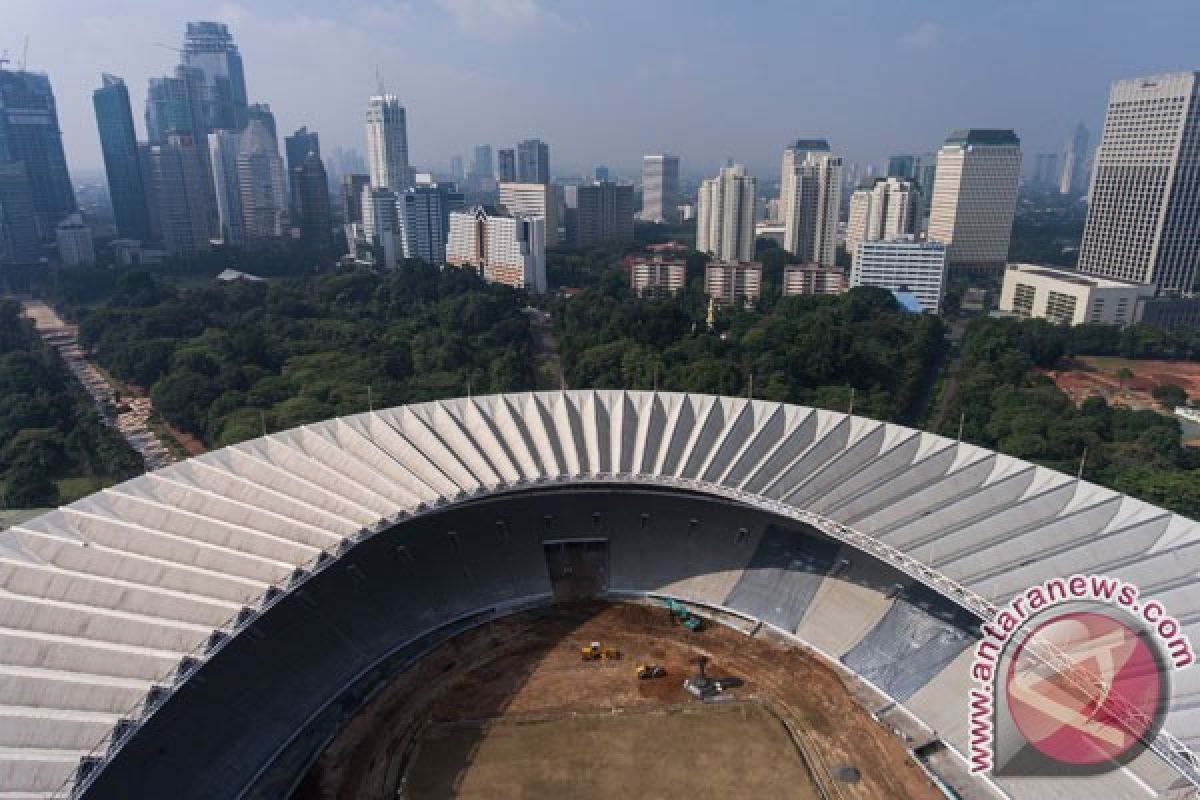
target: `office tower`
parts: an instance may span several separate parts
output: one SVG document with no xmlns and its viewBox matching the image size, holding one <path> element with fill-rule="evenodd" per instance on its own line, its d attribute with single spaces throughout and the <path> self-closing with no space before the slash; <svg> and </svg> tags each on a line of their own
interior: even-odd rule
<svg viewBox="0 0 1200 800">
<path fill-rule="evenodd" d="M 643 197 L 641 218 L 647 221 L 659 223 L 674 224 L 679 223 L 679 157 L 666 154 L 655 154 L 643 156 L 642 177 Z"/>
<path fill-rule="evenodd" d="M 718 261 L 707 264 L 705 270 L 704 291 L 717 305 L 730 306 L 737 304 L 750 306 L 761 297 L 761 288 L 762 267 L 759 262 L 745 263 Z"/>
<path fill-rule="evenodd" d="M 889 158 L 887 172 L 887 177 L 893 177 L 909 179 L 915 178 L 915 168 L 917 156 L 911 155 L 894 155 Z"/>
<path fill-rule="evenodd" d="M 82 215 L 76 212 L 68 216 L 56 226 L 55 237 L 61 263 L 69 267 L 95 264 L 95 253 L 91 229 L 83 221 Z"/>
<path fill-rule="evenodd" d="M 23 163 L 28 178 L 39 235 L 44 240 L 52 239 L 56 224 L 76 209 L 75 198 L 64 155 L 54 95 L 46 74 L 0 69 L 0 164 Z"/>
<path fill-rule="evenodd" d="M 269 134 L 270 138 L 278 144 L 278 137 L 275 117 L 268 103 L 256 103 L 249 106 L 248 111 L 248 123 L 256 121 L 260 122 Z"/>
<path fill-rule="evenodd" d="M 370 176 L 363 174 L 349 174 L 343 176 L 341 180 L 342 219 L 346 224 L 362 223 L 363 219 L 362 214 L 363 191 L 370 186 Z"/>
<path fill-rule="evenodd" d="M 470 209 L 451 213 L 446 258 L 447 265 L 474 268 L 485 280 L 527 290 L 536 293 L 545 293 L 547 286 L 545 268 L 545 219 L 540 217 L 513 216 L 501 213 L 489 213 L 482 205 Z"/>
<path fill-rule="evenodd" d="M 574 245 L 580 247 L 593 245 L 605 241 L 629 241 L 633 239 L 633 185 L 621 185 L 606 181 L 598 181 L 592 184 L 579 186 L 576 193 L 577 201 Z"/>
<path fill-rule="evenodd" d="M 364 238 L 374 251 L 376 264 L 391 270 L 396 267 L 404 252 L 402 225 L 399 216 L 399 205 L 397 193 L 389 188 L 367 188 L 362 194 L 362 230 Z"/>
<path fill-rule="evenodd" d="M 419 258 L 433 265 L 443 265 L 446 260 L 446 250 L 447 226 L 449 215 L 446 209 L 446 192 L 436 184 L 426 184 L 412 187 L 399 195 L 399 219 L 402 232 L 403 254 L 405 258 Z"/>
<path fill-rule="evenodd" d="M 1020 141 L 1014 131 L 999 129 L 963 129 L 952 132 L 939 151 L 927 238 L 947 245 L 946 261 L 950 270 L 1000 270 L 1007 260 L 1016 202 L 1021 163 Z"/>
<path fill-rule="evenodd" d="M 934 241 L 917 241 L 912 235 L 888 240 L 860 242 L 853 255 L 850 283 L 851 287 L 872 286 L 895 291 L 906 291 L 914 296 L 925 312 L 937 313 L 941 304 L 946 273 L 947 249 L 942 243 Z"/>
<path fill-rule="evenodd" d="M 201 21 L 187 23 L 181 59 L 181 65 L 199 70 L 203 77 L 199 102 L 203 130 L 192 133 L 205 133 L 217 129 L 238 130 L 244 129 L 249 120 L 249 111 L 242 59 L 226 25 L 214 22 Z"/>
<path fill-rule="evenodd" d="M 326 248 L 332 244 L 332 230 L 333 224 L 327 173 L 317 151 L 310 150 L 301 164 L 291 172 L 291 196 L 293 204 L 293 225 L 299 229 L 301 242 L 311 247 Z"/>
<path fill-rule="evenodd" d="M 785 229 L 784 248 L 803 262 L 831 266 L 836 263 L 837 231 L 840 210 L 842 182 L 842 158 L 832 155 L 827 141 L 820 139 L 801 139 L 788 146 L 783 154 L 780 196 Z"/>
<path fill-rule="evenodd" d="M 453 156 L 450 162 L 450 171 L 451 175 L 456 182 L 464 182 L 466 178 L 464 163 L 462 156 Z"/>
<path fill-rule="evenodd" d="M 32 188 L 27 171 L 21 162 L 7 164 L 0 162 L 0 264 L 35 264 L 40 256 L 40 237 L 38 229 Z"/>
<path fill-rule="evenodd" d="M 497 181 L 501 183 L 513 183 L 517 182 L 516 152 L 514 149 L 501 149 L 497 151 Z"/>
<path fill-rule="evenodd" d="M 861 187 L 852 194 L 845 236 L 847 252 L 853 254 L 859 242 L 893 238 L 902 235 L 916 232 L 918 208 L 918 191 L 910 180 L 891 177 L 875 179 L 873 185 Z"/>
<path fill-rule="evenodd" d="M 198 146 L 191 136 L 182 134 L 169 134 L 165 143 L 148 146 L 147 156 L 150 194 L 155 207 L 155 214 L 165 252 L 174 256 L 191 256 L 209 249 L 209 193 L 210 179 L 204 169 L 205 160 L 197 152 Z"/>
<path fill-rule="evenodd" d="M 1058 153 L 1040 153 L 1035 156 L 1034 171 L 1031 182 L 1034 187 L 1041 189 L 1057 188 L 1059 180 Z"/>
<path fill-rule="evenodd" d="M 238 172 L 238 160 L 241 150 L 242 133 L 229 130 L 218 130 L 208 134 L 209 161 L 215 202 L 217 237 L 223 244 L 230 246 L 241 246 L 245 244 L 246 236 L 240 184 Z"/>
<path fill-rule="evenodd" d="M 556 246 L 559 242 L 559 202 L 557 185 L 536 183 L 501 183 L 499 189 L 499 204 L 503 210 L 512 215 L 532 217 L 543 217 L 546 221 L 544 234 L 546 246 Z"/>
<path fill-rule="evenodd" d="M 270 133 L 265 123 L 258 119 L 252 119 L 241 134 L 237 162 L 237 179 L 241 200 L 244 230 L 247 242 L 278 238 L 283 236 L 287 205 L 287 196 L 284 165 L 277 148 L 276 140 Z"/>
<path fill-rule="evenodd" d="M 286 164 L 289 175 L 299 168 L 303 166 L 309 154 L 313 153 L 320 159 L 321 153 L 318 133 L 309 131 L 305 125 L 284 139 L 285 147 Z"/>
<path fill-rule="evenodd" d="M 336 184 L 340 184 L 342 178 L 351 175 L 367 174 L 366 161 L 358 151 L 334 146 L 331 156 L 325 162 L 331 179 Z"/>
<path fill-rule="evenodd" d="M 204 73 L 197 68 L 177 66 L 172 75 L 150 79 L 148 84 L 145 117 L 148 140 L 151 144 L 164 144 L 170 134 L 205 136 L 211 129 L 205 123 L 201 100 L 204 95 Z"/>
<path fill-rule="evenodd" d="M 753 258 L 755 245 L 754 228 L 754 212 L 756 200 L 756 181 L 741 164 L 722 168 L 717 177 L 703 181 L 698 194 L 697 229 L 697 250 L 709 253 L 722 261 L 750 262 Z"/>
<path fill-rule="evenodd" d="M 785 265 L 782 286 L 782 296 L 813 295 L 840 295 L 847 290 L 847 280 L 845 275 L 840 269 L 823 267 L 815 265 L 794 265 Z"/>
<path fill-rule="evenodd" d="M 550 183 L 550 177 L 548 145 L 537 139 L 528 139 L 518 143 L 516 153 L 516 175 L 518 183 Z"/>
<path fill-rule="evenodd" d="M 1071 140 L 1068 144 L 1059 178 L 1059 192 L 1064 195 L 1079 196 L 1087 192 L 1088 184 L 1088 165 L 1090 138 L 1089 131 L 1081 122 L 1076 127 Z"/>
<path fill-rule="evenodd" d="M 1200 72 L 1186 72 L 1117 81 L 1113 84 L 1100 144 L 1095 160 L 1087 218 L 1080 250 L 1079 269 L 1084 272 L 1155 285 L 1160 293 L 1189 294 L 1194 291 L 1200 257 Z"/>
<path fill-rule="evenodd" d="M 379 188 L 387 187 L 399 192 L 414 183 L 414 177 L 409 164 L 405 109 L 394 95 L 385 94 L 371 97 L 368 104 L 366 119 L 369 170 L 372 187 Z"/>
<path fill-rule="evenodd" d="M 93 91 L 93 102 L 115 223 L 119 237 L 143 241 L 151 238 L 149 215 L 128 91 L 123 79 L 109 74 L 102 74 L 102 87 Z"/>
<path fill-rule="evenodd" d="M 610 178 L 609 168 L 603 165 L 599 165 L 594 168 L 593 180 L 596 182 L 607 182 Z"/>
<path fill-rule="evenodd" d="M 491 145 L 476 145 L 474 149 L 474 153 L 470 178 L 476 182 L 486 179 L 494 179 L 493 154 Z"/>
</svg>

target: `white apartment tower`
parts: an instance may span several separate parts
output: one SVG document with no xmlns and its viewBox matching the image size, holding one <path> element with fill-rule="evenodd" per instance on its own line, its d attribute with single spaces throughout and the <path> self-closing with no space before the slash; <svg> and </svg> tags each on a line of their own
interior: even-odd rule
<svg viewBox="0 0 1200 800">
<path fill-rule="evenodd" d="M 697 250 L 711 254 L 721 261 L 748 262 L 753 259 L 755 247 L 754 218 L 756 199 L 756 179 L 748 174 L 743 164 L 723 167 L 717 177 L 703 181 L 699 191 L 697 218 Z"/>
<path fill-rule="evenodd" d="M 1090 200 L 1078 265 L 1081 272 L 1154 285 L 1160 293 L 1189 294 L 1194 290 L 1200 258 L 1200 72 L 1186 72 L 1117 81 L 1113 84 L 1100 144 L 1095 159 Z"/>
<path fill-rule="evenodd" d="M 1007 260 L 1015 210 L 1021 163 L 1020 140 L 1012 130 L 992 129 L 964 129 L 954 131 L 939 150 L 927 238 L 947 245 L 947 263 L 951 269 L 976 270 L 982 269 L 1001 270 Z"/>
<path fill-rule="evenodd" d="M 449 213 L 449 234 L 446 251 L 446 264 L 454 266 L 475 268 L 486 281 L 504 284 L 537 293 L 544 293 L 547 288 L 545 265 L 545 219 L 541 217 L 510 216 L 490 213 L 480 205 L 470 209 Z"/>
<path fill-rule="evenodd" d="M 836 261 L 837 230 L 840 210 L 842 178 L 842 159 L 832 154 L 827 142 L 822 139 L 801 139 L 788 146 L 783 153 L 780 195 L 780 204 L 784 227 L 784 248 L 803 262 L 832 267 Z"/>
<path fill-rule="evenodd" d="M 877 179 L 872 185 L 859 188 L 851 196 L 849 218 L 846 230 L 846 249 L 850 254 L 854 253 L 859 242 L 893 238 L 914 232 L 917 221 L 919 192 L 911 181 L 894 177 Z"/>
<path fill-rule="evenodd" d="M 540 216 L 546 220 L 546 245 L 551 247 L 558 244 L 560 188 L 556 183 L 522 183 L 500 182 L 499 187 L 499 204 L 508 213 L 519 216 Z"/>
<path fill-rule="evenodd" d="M 895 291 L 906 291 L 913 295 L 926 313 L 937 313 L 941 305 L 945 281 L 947 249 L 941 243 L 932 241 L 917 241 L 912 235 L 885 241 L 864 241 L 859 243 L 853 256 L 850 287 L 872 286 Z"/>
<path fill-rule="evenodd" d="M 679 186 L 679 157 L 667 154 L 644 155 L 642 171 L 643 203 L 641 218 L 648 222 L 678 224 Z"/>
<path fill-rule="evenodd" d="M 409 160 L 405 110 L 395 95 L 381 94 L 370 98 L 366 115 L 367 151 L 371 187 L 386 187 L 398 191 L 402 191 L 415 183 Z"/>
</svg>

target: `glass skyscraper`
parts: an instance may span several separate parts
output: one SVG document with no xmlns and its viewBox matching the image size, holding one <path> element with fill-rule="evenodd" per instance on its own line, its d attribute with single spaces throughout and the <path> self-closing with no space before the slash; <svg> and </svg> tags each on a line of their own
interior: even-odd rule
<svg viewBox="0 0 1200 800">
<path fill-rule="evenodd" d="M 76 210 L 76 202 L 65 159 L 53 92 L 48 77 L 44 74 L 21 71 L 0 70 L 0 165 L 23 164 L 29 183 L 37 226 L 42 240 L 51 237 L 57 223 Z"/>
<path fill-rule="evenodd" d="M 148 208 L 127 87 L 121 78 L 103 73 L 101 87 L 93 91 L 93 101 L 114 217 L 120 237 L 142 240 L 151 238 Z"/>
</svg>

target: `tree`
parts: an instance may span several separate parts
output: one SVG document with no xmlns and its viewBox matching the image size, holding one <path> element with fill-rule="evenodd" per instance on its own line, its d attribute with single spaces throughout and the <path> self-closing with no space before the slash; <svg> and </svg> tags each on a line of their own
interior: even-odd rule
<svg viewBox="0 0 1200 800">
<path fill-rule="evenodd" d="M 1165 407 L 1170 409 L 1187 404 L 1188 396 L 1185 390 L 1176 384 L 1167 383 L 1155 386 L 1152 390 L 1152 396 L 1157 400 Z"/>
<path fill-rule="evenodd" d="M 1127 381 L 1134 377 L 1133 371 L 1126 366 L 1122 366 L 1115 373 L 1121 389 L 1125 389 Z"/>
</svg>

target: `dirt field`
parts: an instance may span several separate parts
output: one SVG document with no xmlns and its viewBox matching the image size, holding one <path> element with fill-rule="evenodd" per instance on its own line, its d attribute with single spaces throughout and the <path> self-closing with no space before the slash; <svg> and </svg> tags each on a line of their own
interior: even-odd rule
<svg viewBox="0 0 1200 800">
<path fill-rule="evenodd" d="M 942 797 L 899 740 L 873 720 L 849 695 L 836 673 L 799 648 L 748 636 L 718 624 L 691 635 L 654 606 L 590 604 L 565 606 L 517 615 L 457 637 L 429 654 L 416 667 L 393 681 L 328 747 L 296 793 L 297 800 L 365 798 L 472 798 L 651 797 L 669 800 L 688 798 L 769 797 L 873 799 Z M 682 679 L 695 673 L 697 656 L 708 658 L 706 675 L 744 678 L 733 705 L 706 705 L 683 690 Z M 579 648 L 594 640 L 622 652 L 619 660 L 583 663 Z M 648 661 L 666 667 L 669 676 L 646 682 L 634 677 L 635 666 Z"/>
</svg>

